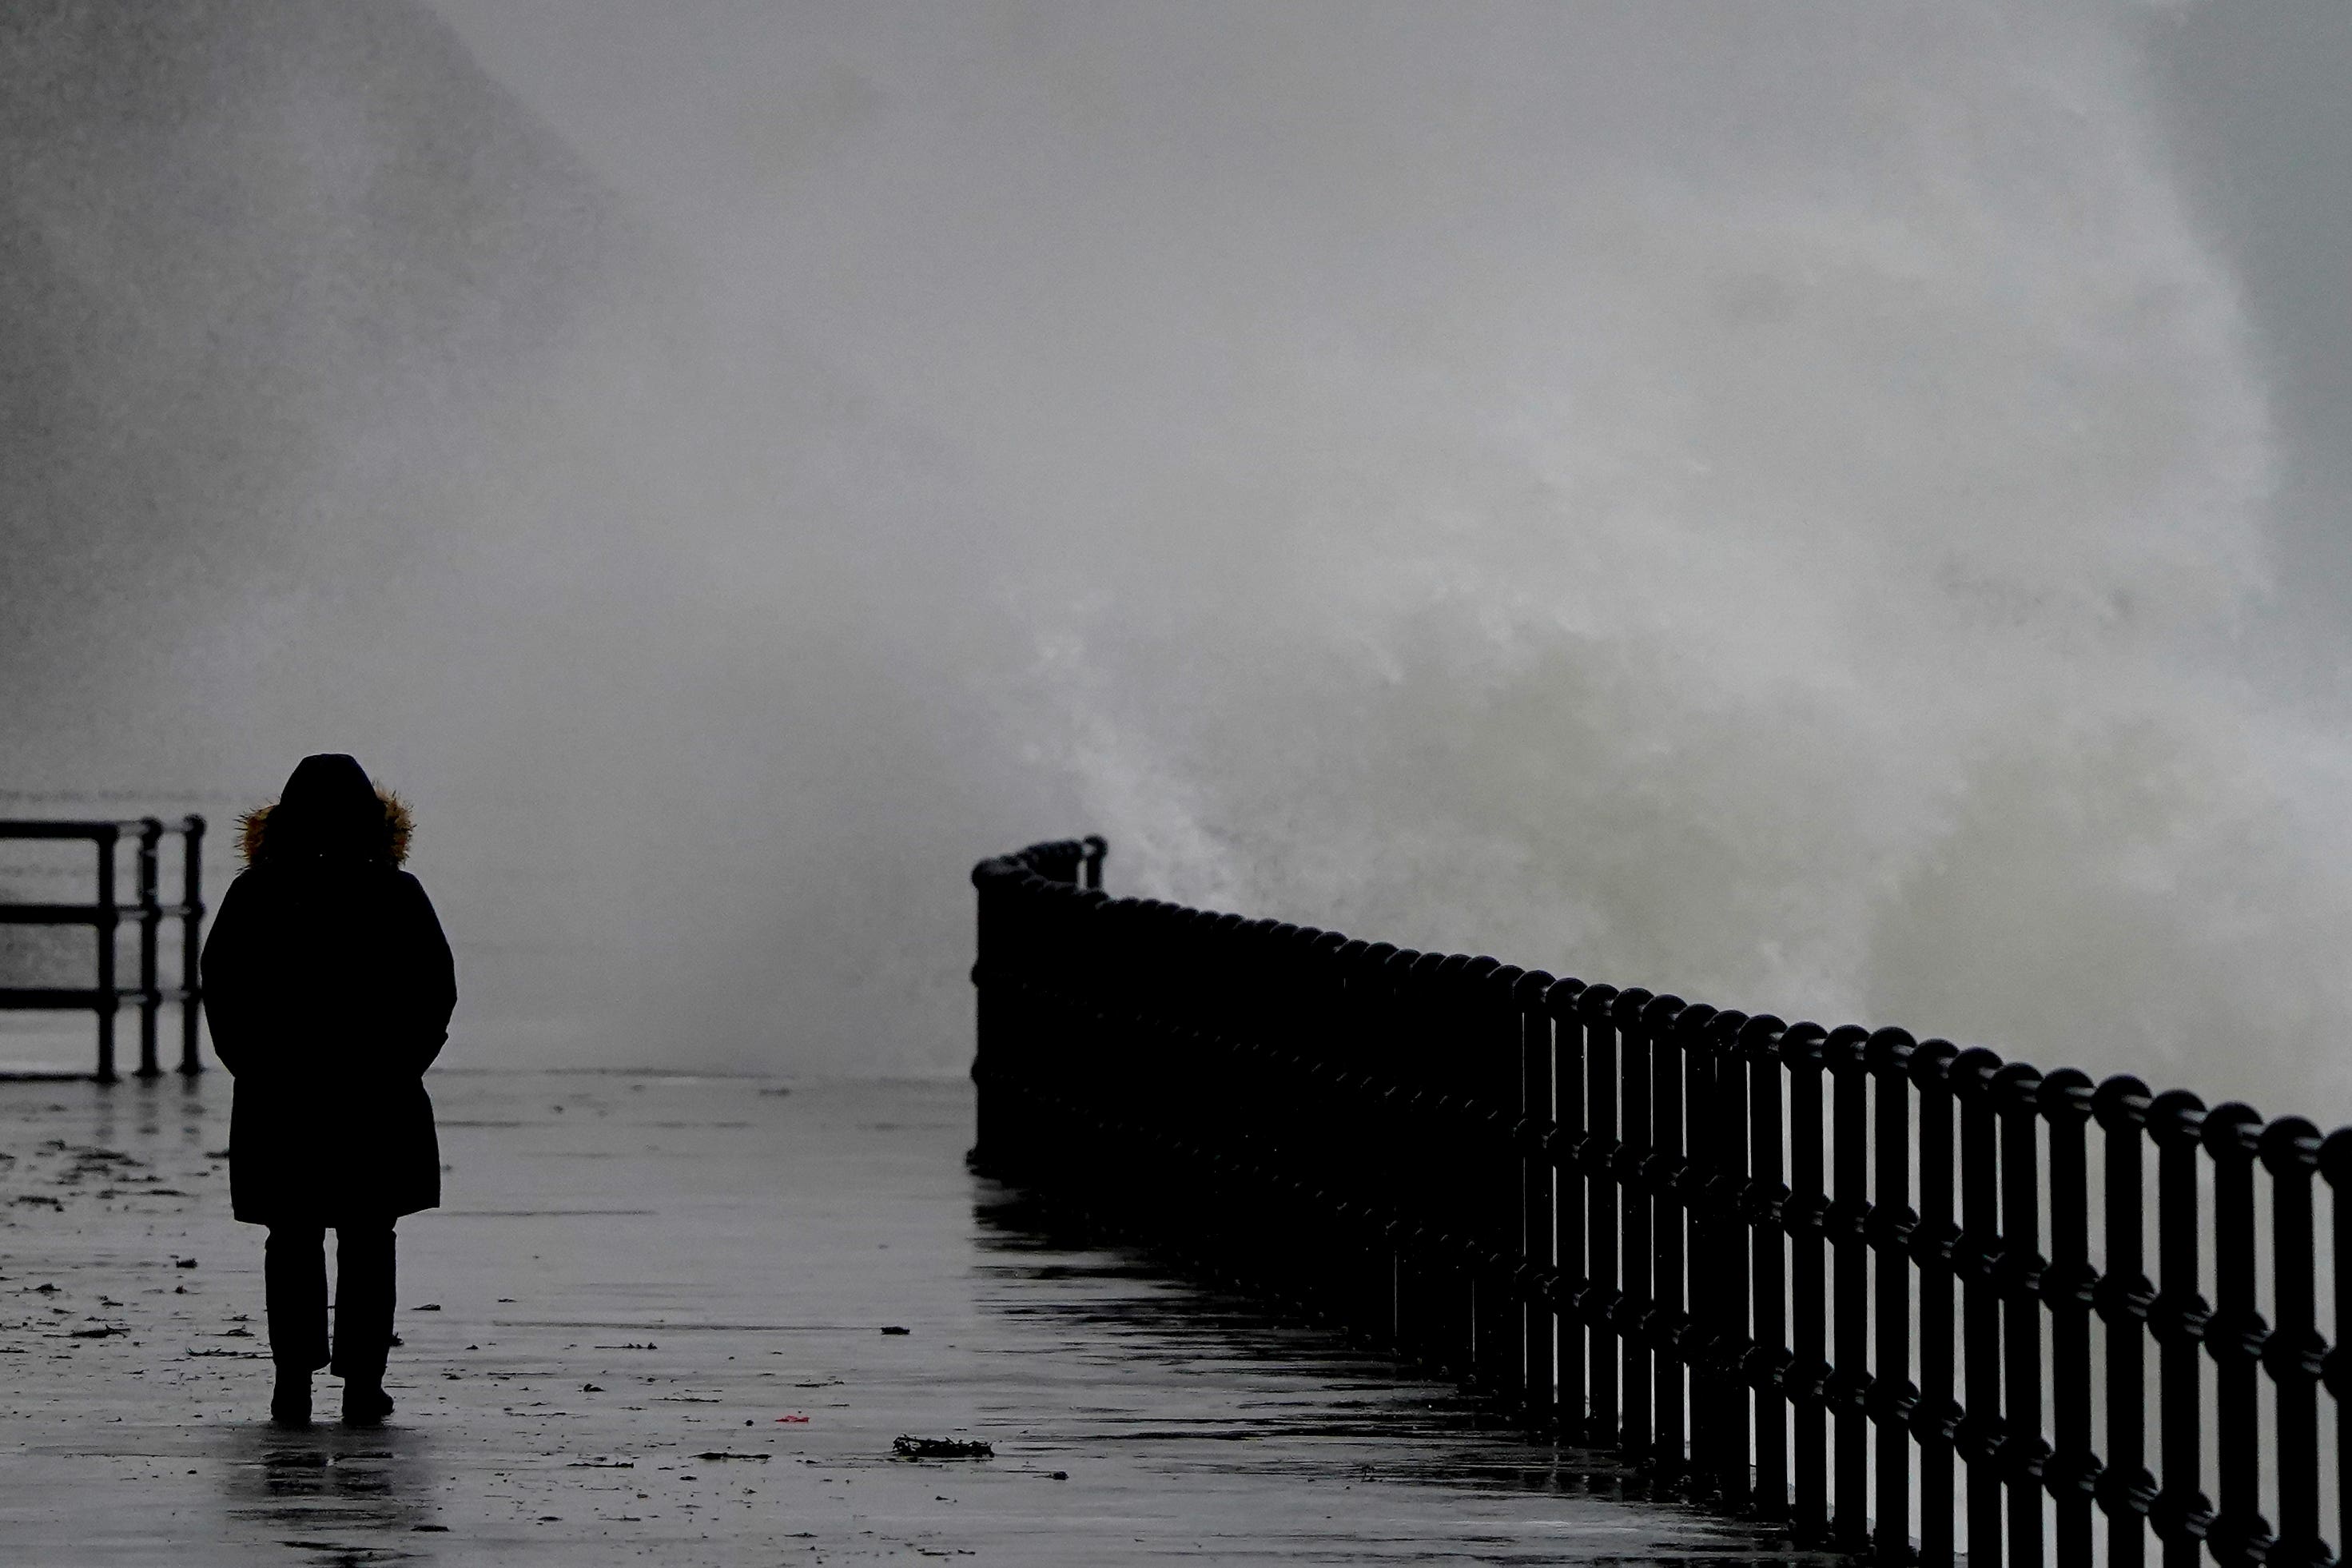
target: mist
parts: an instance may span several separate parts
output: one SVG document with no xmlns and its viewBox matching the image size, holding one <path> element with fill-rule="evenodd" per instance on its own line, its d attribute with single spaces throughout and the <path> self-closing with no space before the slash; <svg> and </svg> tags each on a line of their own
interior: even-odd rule
<svg viewBox="0 0 2352 1568">
<path fill-rule="evenodd" d="M 1861 1020 L 2331 1117 L 2352 1109 L 2352 983 L 2338 479 L 2316 458 L 2350 423 L 2301 329 L 2326 233 L 2291 226 L 2340 174 L 2244 175 L 2260 74 L 2202 12 L 2114 5 L 808 5 L 566 0 L 289 5 L 123 23 L 59 2 L 0 30 L 10 169 L 12 336 L 43 350 L 8 380 L 10 786 L 265 800 L 305 751 L 349 749 L 418 807 L 415 861 L 459 945 L 457 1062 L 649 1062 L 928 1075 L 969 1058 L 970 862 L 1038 837 L 1105 832 L 1113 885 L 1828 1022 Z M 2279 58 L 2352 44 L 2325 29 L 2268 35 Z"/>
</svg>

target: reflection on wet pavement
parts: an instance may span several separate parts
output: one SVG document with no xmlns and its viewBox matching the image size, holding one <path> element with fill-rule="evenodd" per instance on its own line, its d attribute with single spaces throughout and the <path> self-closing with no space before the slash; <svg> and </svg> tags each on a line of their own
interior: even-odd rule
<svg viewBox="0 0 2352 1568">
<path fill-rule="evenodd" d="M 307 1432 L 289 1432 L 247 1423 L 226 1429 L 226 1443 L 217 1456 L 228 1516 L 274 1535 L 280 1544 L 362 1563 L 431 1558 L 428 1545 L 386 1544 L 389 1537 L 442 1532 L 431 1505 L 441 1489 L 433 1460 L 432 1433 L 402 1426 L 359 1432 L 327 1424 Z"/>
<path fill-rule="evenodd" d="M 261 1314 L 261 1232 L 228 1219 L 224 1157 L 229 1082 L 0 1085 L 0 1562 L 37 1563 L 799 1562 L 940 1557 L 1016 1564 L 1288 1561 L 1519 1563 L 1771 1554 L 1754 1538 L 1684 1509 L 1641 1500 L 1611 1467 L 1501 1427 L 1442 1385 L 1408 1381 L 1319 1331 L 1278 1324 L 1116 1252 L 1069 1243 L 961 1164 L 971 1124 L 967 1085 L 805 1085 L 653 1075 L 436 1074 L 448 1208 L 403 1222 L 394 1420 L 382 1430 L 273 1431 Z M 985 1440 L 993 1458 L 908 1459 L 893 1454 L 898 1436 Z M 322 1374 L 318 1405 L 331 1414 L 341 1385 Z"/>
</svg>

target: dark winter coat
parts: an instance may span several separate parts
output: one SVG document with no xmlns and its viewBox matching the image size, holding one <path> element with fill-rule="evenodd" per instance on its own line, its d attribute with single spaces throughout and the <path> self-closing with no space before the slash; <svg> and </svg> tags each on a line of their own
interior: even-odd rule
<svg viewBox="0 0 2352 1568">
<path fill-rule="evenodd" d="M 453 958 L 430 900 L 416 878 L 400 869 L 411 827 L 404 805 L 375 789 L 349 757 L 310 757 L 299 768 L 278 804 L 248 816 L 242 847 L 249 866 L 226 889 L 201 958 L 204 1004 L 216 1056 L 236 1079 L 229 1141 L 233 1215 L 249 1223 L 336 1225 L 389 1218 L 438 1205 L 440 1168 L 433 1108 L 421 1079 L 444 1045 L 456 998 Z"/>
</svg>

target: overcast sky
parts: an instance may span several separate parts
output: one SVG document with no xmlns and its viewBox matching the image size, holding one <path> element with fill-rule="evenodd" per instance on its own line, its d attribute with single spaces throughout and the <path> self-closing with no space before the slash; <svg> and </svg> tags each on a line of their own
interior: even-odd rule
<svg viewBox="0 0 2352 1568">
<path fill-rule="evenodd" d="M 433 0 L 482 60 L 704 269 L 704 279 L 744 321 L 806 337 L 930 416 L 976 421 L 1034 413 L 1065 418 L 1103 400 L 1070 385 L 1021 382 L 1012 345 L 1107 331 L 1083 316 L 1105 291 L 1142 307 L 1188 286 L 1138 256 L 1178 204 L 1193 221 L 1215 222 L 1219 159 L 1249 148 L 1298 181 L 1286 191 L 1318 218 L 1370 199 L 1409 226 L 1412 197 L 1445 202 L 1444 145 L 1478 99 L 1543 91 L 1544 57 L 1513 52 L 1535 39 L 1590 56 L 1641 53 L 1641 34 L 1686 35 L 1692 47 L 1661 64 L 1701 77 L 1779 31 L 1794 39 L 1835 31 L 1837 5 L 1691 6 L 1686 25 L 1639 20 L 1622 5 L 1567 5 L 1540 19 L 1524 6 L 1289 5 L 1271 23 L 1221 5 L 775 4 L 769 0 Z M 2329 0 L 2262 0 L 2262 4 L 2090 5 L 2146 63 L 2148 112 L 2202 239 L 2228 258 L 2247 310 L 2282 449 L 2276 528 L 2301 560 L 2278 584 L 2301 613 L 2341 626 L 2352 569 L 2352 313 L 2343 303 L 2352 278 L 2352 11 Z M 1426 98 L 1377 101 L 1384 88 L 1353 75 L 1420 31 L 1441 44 L 1419 88 L 1444 95 L 1433 123 Z M 1173 135 L 1156 174 L 1190 163 L 1197 181 L 1118 190 L 1132 135 Z M 1957 44 L 1918 7 L 1892 27 L 1924 56 Z M 1057 91 L 1057 114 L 1022 121 L 1005 100 Z M 1246 264 L 1270 272 L 1298 258 L 1258 252 Z M 1562 97 L 1591 86 L 1563 69 Z"/>
<path fill-rule="evenodd" d="M 748 0 L 289 0 L 272 11 L 193 0 L 131 26 L 78 2 L 0 41 L 7 256 L 12 545 L 0 645 L 24 669 L 26 779 L 262 796 L 304 750 L 350 749 L 418 799 L 418 868 L 451 915 L 479 1052 L 952 1073 L 968 1054 L 969 861 L 1037 837 L 1108 832 L 1114 884 L 1752 1007 L 1938 1031 L 2032 1058 L 2352 1103 L 2352 1075 L 2316 1044 L 2352 1032 L 2347 595 L 2347 7 L 2330 3 L 2156 6 L 2089 0 L 1635 4 L 754 4 Z"/>
</svg>

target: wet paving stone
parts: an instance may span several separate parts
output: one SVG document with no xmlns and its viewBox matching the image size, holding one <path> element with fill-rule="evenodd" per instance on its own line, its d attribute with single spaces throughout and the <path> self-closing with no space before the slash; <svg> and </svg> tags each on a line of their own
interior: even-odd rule
<svg viewBox="0 0 2352 1568">
<path fill-rule="evenodd" d="M 1441 1385 L 1399 1378 L 1388 1363 L 1173 1279 L 1137 1258 L 1041 1235 L 1007 1194 L 963 1170 L 971 1100 L 963 1084 L 816 1084 L 667 1075 L 436 1072 L 447 1206 L 402 1222 L 394 1415 L 383 1429 L 272 1429 L 258 1230 L 228 1218 L 225 1150 L 231 1082 L 217 1071 L 191 1084 L 0 1083 L 0 1561 L 11 1563 L 788 1563 L 940 1558 L 1005 1564 L 1454 1562 L 1524 1563 L 1769 1556 L 1767 1542 L 1682 1506 L 1648 1500 L 1607 1464 L 1513 1434 Z M 906 1458 L 899 1438 L 986 1445 L 990 1457 Z M 331 1417 L 341 1384 L 320 1374 L 317 1405 Z"/>
</svg>

